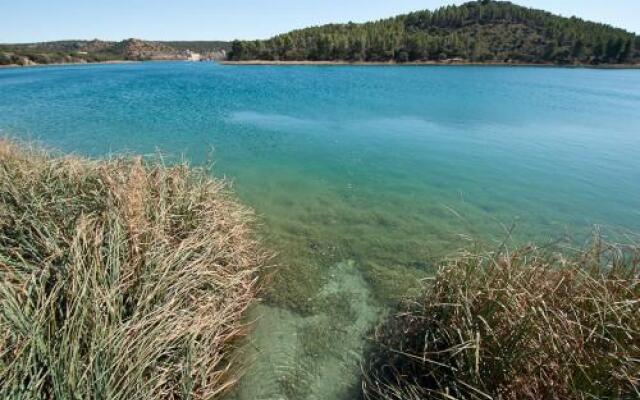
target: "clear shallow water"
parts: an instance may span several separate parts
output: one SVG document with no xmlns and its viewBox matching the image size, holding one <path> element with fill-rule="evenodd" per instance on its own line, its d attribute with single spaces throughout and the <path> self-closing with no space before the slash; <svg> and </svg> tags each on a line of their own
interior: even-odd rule
<svg viewBox="0 0 640 400">
<path fill-rule="evenodd" d="M 3 134 L 38 140 L 57 148 L 97 157 L 113 152 L 184 154 L 197 164 L 213 156 L 216 174 L 231 178 L 241 199 L 258 210 L 267 242 L 281 254 L 278 260 L 285 272 L 276 279 L 269 304 L 254 313 L 264 315 L 254 335 L 257 365 L 241 385 L 238 398 L 344 398 L 357 372 L 357 356 L 367 329 L 373 323 L 383 301 L 404 294 L 418 278 L 429 273 L 432 261 L 468 244 L 467 236 L 487 242 L 504 239 L 506 225 L 518 223 L 514 241 L 556 239 L 566 233 L 581 236 L 598 223 L 618 232 L 640 231 L 640 71 L 533 68 L 471 67 L 243 67 L 180 63 L 150 63 L 146 64 L 57 67 L 0 70 L 0 128 Z"/>
</svg>

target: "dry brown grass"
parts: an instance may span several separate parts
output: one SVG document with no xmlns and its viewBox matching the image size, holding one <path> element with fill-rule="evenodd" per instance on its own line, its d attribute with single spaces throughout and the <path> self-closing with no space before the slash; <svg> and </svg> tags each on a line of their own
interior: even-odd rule
<svg viewBox="0 0 640 400">
<path fill-rule="evenodd" d="M 183 165 L 168 167 L 138 159 L 122 158 L 106 161 L 92 161 L 77 157 L 54 157 L 4 140 L 0 142 L 0 398 L 33 399 L 212 399 L 225 392 L 236 380 L 236 366 L 229 357 L 234 341 L 245 332 L 240 318 L 257 293 L 257 278 L 268 258 L 251 234 L 252 213 L 235 202 L 224 182 L 210 178 L 208 172 Z"/>
<path fill-rule="evenodd" d="M 425 399 L 640 399 L 640 279 L 638 275 L 639 253 L 637 249 L 612 246 L 597 240 L 588 251 L 575 254 L 568 258 L 532 247 L 481 255 L 465 254 L 442 267 L 434 280 L 426 284 L 421 296 L 404 304 L 399 312 L 378 328 L 374 347 L 366 364 L 363 391 L 367 399 L 404 400 Z"/>
</svg>

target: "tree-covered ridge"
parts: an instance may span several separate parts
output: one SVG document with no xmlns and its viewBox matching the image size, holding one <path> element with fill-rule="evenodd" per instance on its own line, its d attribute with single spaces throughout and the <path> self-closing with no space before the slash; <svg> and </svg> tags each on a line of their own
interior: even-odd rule
<svg viewBox="0 0 640 400">
<path fill-rule="evenodd" d="M 483 0 L 470 2 L 460 6 L 447 6 L 434 11 L 420 11 L 383 20 L 361 24 L 334 24 L 292 31 L 263 41 L 235 41 L 229 54 L 229 60 L 332 61 L 363 61 L 382 62 L 439 61 L 450 60 L 480 62 L 558 63 L 565 64 L 636 63 L 640 61 L 640 37 L 630 32 L 603 24 L 585 21 L 576 17 L 566 18 L 543 11 L 519 6 L 509 2 Z"/>
</svg>

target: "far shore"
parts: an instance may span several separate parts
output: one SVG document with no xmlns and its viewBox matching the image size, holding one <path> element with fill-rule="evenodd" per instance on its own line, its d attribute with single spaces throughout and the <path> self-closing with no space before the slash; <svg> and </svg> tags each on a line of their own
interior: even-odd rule
<svg viewBox="0 0 640 400">
<path fill-rule="evenodd" d="M 216 61 L 219 65 L 238 66 L 492 66 L 515 67 L 545 67 L 568 68 L 609 69 L 640 69 L 640 64 L 601 64 L 597 65 L 589 64 L 567 64 L 545 63 L 524 63 L 502 62 L 477 62 L 455 61 L 418 61 L 401 63 L 393 61 L 389 62 L 364 62 L 360 61 L 356 62 L 342 61 L 284 61 L 262 60 L 247 60 L 243 61 Z M 0 65 L 0 69 L 11 68 L 26 68 L 56 66 L 98 65 L 113 64 L 136 64 L 146 62 L 157 62 L 186 61 L 184 60 L 145 60 L 141 61 L 131 60 L 108 60 L 110 61 L 90 62 L 79 62 L 23 65 L 14 64 L 4 65 Z"/>
<path fill-rule="evenodd" d="M 209 60 L 193 61 L 181 59 L 151 59 L 149 60 L 114 60 L 95 62 L 79 62 L 59 63 L 41 64 L 35 63 L 27 65 L 12 64 L 4 65 L 0 65 L 0 69 L 5 68 L 24 68 L 37 67 L 60 66 L 94 65 L 117 64 L 135 64 L 151 62 L 197 62 L 195 63 L 204 62 L 209 62 Z"/>
<path fill-rule="evenodd" d="M 503 62 L 478 62 L 456 61 L 418 61 L 401 63 L 392 61 L 390 62 L 364 62 L 360 61 L 356 62 L 342 61 L 283 61 L 261 60 L 247 60 L 245 61 L 219 61 L 218 63 L 222 65 L 253 66 L 496 66 L 519 67 L 548 67 L 571 68 L 615 69 L 640 69 L 640 64 L 602 64 L 598 65 L 588 64 L 567 64 L 545 63 L 525 63 Z"/>
<path fill-rule="evenodd" d="M 36 67 L 59 66 L 65 66 L 84 65 L 119 64 L 132 64 L 139 63 L 142 61 L 126 60 L 108 60 L 110 61 L 90 62 L 79 62 L 59 63 L 41 64 L 35 63 L 27 65 L 12 64 L 4 65 L 0 65 L 0 69 L 3 68 L 25 68 Z"/>
</svg>

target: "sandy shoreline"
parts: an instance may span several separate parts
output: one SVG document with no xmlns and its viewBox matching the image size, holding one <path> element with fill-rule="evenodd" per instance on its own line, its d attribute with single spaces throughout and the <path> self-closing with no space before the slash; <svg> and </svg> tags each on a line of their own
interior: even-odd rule
<svg viewBox="0 0 640 400">
<path fill-rule="evenodd" d="M 465 62 L 451 61 L 444 62 L 432 61 L 410 62 L 405 63 L 389 62 L 358 62 L 336 61 L 280 61 L 258 60 L 250 60 L 246 61 L 220 61 L 219 64 L 224 65 L 247 66 L 493 66 L 516 67 L 547 67 L 570 68 L 614 69 L 640 69 L 640 64 L 601 65 L 579 64 L 569 64 L 565 65 L 552 63 L 512 63 L 490 62 Z"/>
</svg>

